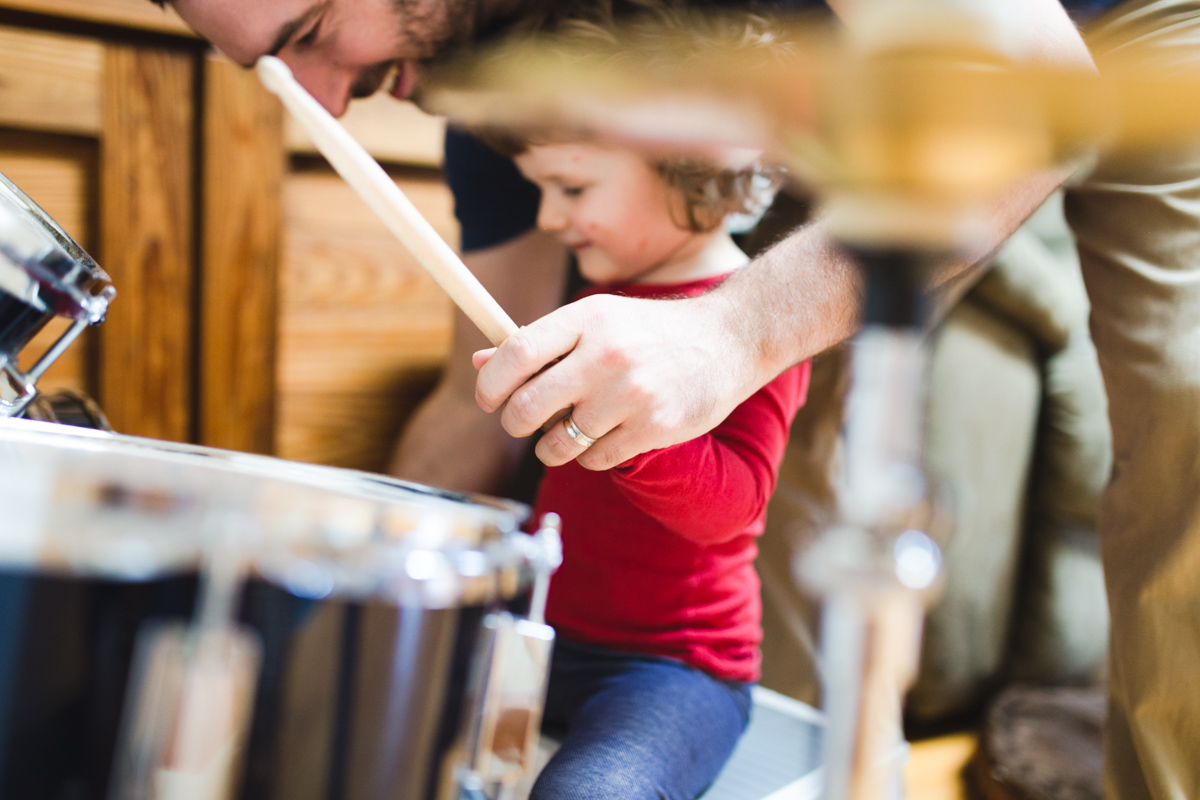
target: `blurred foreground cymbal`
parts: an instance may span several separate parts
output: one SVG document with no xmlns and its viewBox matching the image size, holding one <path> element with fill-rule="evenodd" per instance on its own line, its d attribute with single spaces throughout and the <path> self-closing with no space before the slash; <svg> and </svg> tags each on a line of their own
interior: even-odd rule
<svg viewBox="0 0 1200 800">
<path fill-rule="evenodd" d="M 744 41 L 698 45 L 690 32 L 620 28 L 610 37 L 560 35 L 523 38 L 436 70 L 422 102 L 469 126 L 495 126 L 529 130 L 568 128 L 586 135 L 650 144 L 695 147 L 743 146 L 765 150 L 833 202 L 852 200 L 853 214 L 896 216 L 904 209 L 923 209 L 934 227 L 950 225 L 1022 177 L 1090 152 L 1133 153 L 1200 142 L 1200 65 L 1161 64 L 1157 53 L 1126 46 L 1118 57 L 1099 62 L 1099 71 L 1042 65 L 1005 56 L 969 38 L 864 49 L 827 23 L 781 22 L 772 42 L 748 47 Z M 921 228 L 921 220 L 910 218 L 872 227 Z M 917 238 L 952 234 L 946 230 L 921 232 Z"/>
</svg>

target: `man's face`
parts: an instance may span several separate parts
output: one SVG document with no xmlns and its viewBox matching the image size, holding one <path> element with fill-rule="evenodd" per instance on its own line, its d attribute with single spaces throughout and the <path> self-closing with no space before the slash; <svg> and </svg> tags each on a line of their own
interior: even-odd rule
<svg viewBox="0 0 1200 800">
<path fill-rule="evenodd" d="M 288 64 L 298 81 L 331 113 L 341 116 L 352 97 L 362 97 L 374 93 L 396 66 L 396 78 L 390 90 L 397 97 L 407 97 L 418 79 L 419 65 L 472 35 L 478 0 L 173 0 L 173 6 L 190 26 L 234 61 L 249 67 L 262 55 L 275 54 Z"/>
</svg>

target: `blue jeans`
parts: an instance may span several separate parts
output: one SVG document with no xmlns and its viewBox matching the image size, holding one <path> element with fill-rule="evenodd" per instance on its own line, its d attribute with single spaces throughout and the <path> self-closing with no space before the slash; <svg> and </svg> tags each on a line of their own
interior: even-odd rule
<svg viewBox="0 0 1200 800">
<path fill-rule="evenodd" d="M 750 684 L 734 681 L 721 681 L 680 662 L 670 659 L 619 652 L 580 644 L 560 637 L 555 646 L 543 726 L 552 733 L 566 731 L 562 745 L 536 780 L 530 800 L 693 800 L 717 777 L 749 721 L 751 703 Z"/>
</svg>

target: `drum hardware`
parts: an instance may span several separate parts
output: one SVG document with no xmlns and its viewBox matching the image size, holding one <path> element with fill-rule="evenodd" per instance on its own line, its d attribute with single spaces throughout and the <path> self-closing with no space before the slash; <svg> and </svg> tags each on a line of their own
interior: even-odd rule
<svg viewBox="0 0 1200 800">
<path fill-rule="evenodd" d="M 489 615 L 484 621 L 481 649 L 483 656 L 478 662 L 467 758 L 459 776 L 463 797 L 472 800 L 511 800 L 521 782 L 533 778 L 555 635 L 554 629 L 544 622 L 550 575 L 562 564 L 561 521 L 556 513 L 543 516 L 537 536 L 540 541 L 539 553 L 535 555 L 536 573 L 527 619 L 518 619 L 507 613 Z"/>
<path fill-rule="evenodd" d="M 142 630 L 135 651 L 125 732 L 121 736 L 110 798 L 123 800 L 204 798 L 210 800 L 233 797 L 244 757 L 261 659 L 261 647 L 253 630 L 238 628 L 193 631 L 181 624 L 149 624 Z"/>
<path fill-rule="evenodd" d="M 823 758 L 826 780 L 824 797 L 834 800 L 868 800 L 902 796 L 900 770 L 907 751 L 902 728 L 902 697 L 917 675 L 925 607 L 937 592 L 941 551 L 930 534 L 948 530 L 948 503 L 930 488 L 921 466 L 928 356 L 924 340 L 930 312 L 925 285 L 934 258 L 902 249 L 882 251 L 859 247 L 854 253 L 865 283 L 862 328 L 852 341 L 852 383 L 846 400 L 845 467 L 839 500 L 841 523 L 821 532 L 796 565 L 802 580 L 822 599 L 822 669 L 827 720 Z"/>
<path fill-rule="evenodd" d="M 102 322 L 116 291 L 108 277 L 82 248 L 40 207 L 0 173 L 0 371 L 7 386 L 0 386 L 0 418 L 20 415 L 36 395 L 36 383 L 50 366 L 87 327 Z M 21 371 L 18 361 L 20 351 L 54 316 L 72 319 L 70 327 L 48 348 L 28 370 Z"/>
<path fill-rule="evenodd" d="M 94 429 L 113 433 L 114 431 L 102 410 L 92 398 L 81 392 L 65 389 L 48 394 L 42 393 L 37 395 L 25 409 L 23 416 L 27 419 Z"/>
<path fill-rule="evenodd" d="M 526 40 L 445 67 L 423 97 L 428 106 L 465 124 L 533 129 L 559 126 L 602 137 L 683 148 L 759 147 L 776 157 L 821 198 L 823 224 L 860 264 L 865 292 L 861 331 L 852 342 L 854 380 L 847 400 L 845 477 L 841 524 L 822 533 L 796 568 L 824 601 L 822 670 L 826 679 L 825 792 L 827 800 L 872 800 L 897 793 L 902 755 L 901 699 L 916 670 L 924 608 L 936 591 L 942 555 L 930 533 L 945 522 L 944 506 L 920 470 L 926 360 L 923 340 L 929 317 L 927 289 L 935 267 L 949 259 L 979 259 L 990 236 L 988 207 L 1008 188 L 1043 169 L 1067 169 L 1103 150 L 1108 158 L 1189 143 L 1200 130 L 1200 74 L 1186 64 L 1157 68 L 1153 52 L 1132 43 L 1094 70 L 1021 61 L 1020 41 L 994 39 L 994 19 L 1013 16 L 998 2 L 864 0 L 856 4 L 849 33 L 801 24 L 781 35 L 792 51 L 770 60 L 735 43 L 724 52 L 698 57 L 686 34 L 659 31 L 653 52 L 637 49 L 621 32 L 614 47 L 560 37 Z"/>
<path fill-rule="evenodd" d="M 237 623 L 237 608 L 246 565 L 241 541 L 249 534 L 237 518 L 214 514 L 201 575 L 197 608 L 192 624 L 146 621 L 139 630 L 113 782 L 108 796 L 113 800 L 225 800 L 233 795 L 244 754 L 262 658 L 261 639 L 252 627 Z"/>
<path fill-rule="evenodd" d="M 559 557 L 557 524 L 551 517 L 535 537 L 518 530 L 527 509 L 512 503 L 454 494 L 379 476 L 24 420 L 0 420 L 0 701 L 0 790 L 18 796 L 155 797 L 451 800 L 460 796 L 476 709 L 515 709 L 509 698 L 469 697 L 489 613 L 527 590 L 544 598 L 544 583 Z M 537 622 L 513 620 L 511 642 L 536 644 Z M 519 701 L 532 720 L 541 699 L 527 694 Z M 544 686 L 545 676 L 529 673 L 525 682 Z M 497 754 L 512 757 L 496 738 Z"/>
</svg>

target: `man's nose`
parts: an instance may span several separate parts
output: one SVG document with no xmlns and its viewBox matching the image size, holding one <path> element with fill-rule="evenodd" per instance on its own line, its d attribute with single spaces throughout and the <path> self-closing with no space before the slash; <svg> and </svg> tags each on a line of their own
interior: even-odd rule
<svg viewBox="0 0 1200 800">
<path fill-rule="evenodd" d="M 318 63 L 288 63 L 296 79 L 321 105 L 335 117 L 341 117 L 347 109 L 351 98 L 351 89 L 357 73 L 354 69 L 341 68 L 322 62 Z"/>
</svg>

